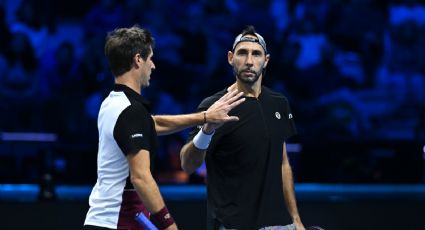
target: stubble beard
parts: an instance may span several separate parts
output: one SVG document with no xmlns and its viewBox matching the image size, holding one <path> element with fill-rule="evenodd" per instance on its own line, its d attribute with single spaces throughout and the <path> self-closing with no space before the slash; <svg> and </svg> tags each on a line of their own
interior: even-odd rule
<svg viewBox="0 0 425 230">
<path fill-rule="evenodd" d="M 233 68 L 233 72 L 237 79 L 243 83 L 250 85 L 254 85 L 258 80 L 261 75 L 262 71 L 262 70 L 258 72 L 255 72 L 255 76 L 253 77 L 242 77 L 243 71 L 245 71 L 246 70 L 238 71 L 234 66 Z"/>
<path fill-rule="evenodd" d="M 141 85 L 141 88 L 144 89 L 148 87 L 149 86 L 149 82 L 146 83 Z"/>
<path fill-rule="evenodd" d="M 140 84 L 142 89 L 147 88 L 150 84 L 150 75 L 148 76 L 142 76 L 142 78 L 140 80 Z"/>
</svg>

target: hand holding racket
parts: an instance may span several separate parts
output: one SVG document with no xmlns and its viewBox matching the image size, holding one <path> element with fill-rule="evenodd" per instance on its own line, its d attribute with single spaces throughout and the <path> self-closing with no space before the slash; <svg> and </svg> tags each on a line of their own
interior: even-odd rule
<svg viewBox="0 0 425 230">
<path fill-rule="evenodd" d="M 136 214 L 135 218 L 138 223 L 139 223 L 147 229 L 145 230 L 158 230 L 158 229 L 145 215 L 141 212 L 137 214 Z"/>
</svg>

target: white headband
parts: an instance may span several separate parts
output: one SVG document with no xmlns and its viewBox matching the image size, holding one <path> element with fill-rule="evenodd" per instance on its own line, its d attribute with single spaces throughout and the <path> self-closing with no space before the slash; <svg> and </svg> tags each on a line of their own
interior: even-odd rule
<svg viewBox="0 0 425 230">
<path fill-rule="evenodd" d="M 267 55 L 267 50 L 265 41 L 263 37 L 260 34 L 256 33 L 255 32 L 255 36 L 258 38 L 249 37 L 245 36 L 250 34 L 249 33 L 244 35 L 240 34 L 236 37 L 234 42 L 233 45 L 232 51 L 234 51 L 237 44 L 241 43 L 239 42 L 244 42 L 244 41 L 257 43 L 261 45 Z"/>
</svg>

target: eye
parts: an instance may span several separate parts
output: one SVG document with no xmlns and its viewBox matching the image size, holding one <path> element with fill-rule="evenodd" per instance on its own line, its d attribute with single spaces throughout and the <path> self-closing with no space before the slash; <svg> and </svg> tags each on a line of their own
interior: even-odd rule
<svg viewBox="0 0 425 230">
<path fill-rule="evenodd" d="M 239 55 L 247 55 L 248 51 L 247 53 L 247 50 L 243 49 L 239 50 L 238 50 L 236 54 Z"/>
<path fill-rule="evenodd" d="M 252 55 L 258 57 L 262 56 L 262 52 L 258 51 L 254 51 Z"/>
</svg>

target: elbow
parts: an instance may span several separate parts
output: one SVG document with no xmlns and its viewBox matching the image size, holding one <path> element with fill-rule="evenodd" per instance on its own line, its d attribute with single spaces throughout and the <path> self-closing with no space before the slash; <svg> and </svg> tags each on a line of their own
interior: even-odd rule
<svg viewBox="0 0 425 230">
<path fill-rule="evenodd" d="M 188 164 L 182 161 L 181 163 L 181 167 L 183 171 L 189 174 L 191 174 L 192 173 L 187 165 Z"/>
<path fill-rule="evenodd" d="M 191 174 L 196 170 L 196 166 L 193 164 L 193 160 L 188 157 L 187 149 L 187 145 L 183 147 L 180 153 L 181 168 L 186 172 L 186 173 Z"/>
<path fill-rule="evenodd" d="M 185 156 L 184 149 L 184 147 L 180 153 L 180 157 L 181 165 L 182 170 L 189 174 L 193 173 L 194 170 L 192 168 L 188 162 L 188 160 Z"/>
<path fill-rule="evenodd" d="M 131 182 L 134 186 L 139 185 L 143 185 L 149 183 L 149 182 L 152 177 L 153 176 L 149 173 L 151 172 L 142 172 L 144 173 L 131 174 L 130 176 L 130 180 Z"/>
<path fill-rule="evenodd" d="M 130 176 L 130 179 L 131 183 L 135 188 L 139 186 L 136 185 L 140 184 L 143 184 L 143 180 L 141 178 L 134 176 Z"/>
<path fill-rule="evenodd" d="M 194 167 L 190 164 L 188 162 L 182 161 L 181 163 L 181 167 L 183 170 L 184 171 L 189 174 L 191 174 L 197 169 Z"/>
<path fill-rule="evenodd" d="M 154 123 L 155 130 L 158 136 L 167 135 L 166 131 L 162 125 L 161 120 L 156 116 L 152 116 Z"/>
<path fill-rule="evenodd" d="M 183 146 L 180 152 L 181 167 L 183 170 L 189 174 L 191 174 L 197 170 L 203 163 L 205 156 L 205 150 L 198 150 L 190 143 L 188 143 L 184 146 Z"/>
<path fill-rule="evenodd" d="M 195 172 L 203 163 L 203 159 L 196 158 L 194 159 L 186 159 L 181 161 L 181 166 L 182 168 L 186 173 L 191 174 Z"/>
</svg>

